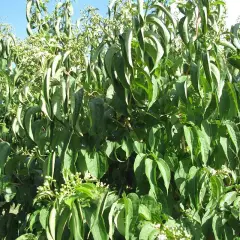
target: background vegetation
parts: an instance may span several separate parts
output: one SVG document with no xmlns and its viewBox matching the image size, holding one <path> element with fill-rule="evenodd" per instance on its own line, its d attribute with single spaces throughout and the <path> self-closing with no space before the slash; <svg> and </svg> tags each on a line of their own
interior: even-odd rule
<svg viewBox="0 0 240 240">
<path fill-rule="evenodd" d="M 74 24 L 71 19 L 73 11 L 70 0 L 60 1 L 52 12 L 48 11 L 46 0 L 28 0 L 26 8 L 28 38 L 22 41 L 15 38 L 7 25 L 0 24 L 0 239 L 47 239 L 51 240 L 72 239 L 143 239 L 240 239 L 240 179 L 239 158 L 240 134 L 239 130 L 240 56 L 239 23 L 229 31 L 224 26 L 225 2 L 216 0 L 196 0 L 176 2 L 176 14 L 170 13 L 170 1 L 110 1 L 108 18 L 100 17 L 93 7 L 83 11 L 79 20 Z"/>
</svg>

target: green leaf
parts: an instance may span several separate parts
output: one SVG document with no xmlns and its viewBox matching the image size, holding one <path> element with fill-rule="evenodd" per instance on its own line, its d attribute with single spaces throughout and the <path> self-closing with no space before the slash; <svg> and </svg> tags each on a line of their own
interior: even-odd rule
<svg viewBox="0 0 240 240">
<path fill-rule="evenodd" d="M 145 161 L 144 163 L 145 154 L 141 153 L 137 155 L 134 162 L 134 172 L 136 180 L 139 186 L 140 186 L 144 172 L 145 172 Z"/>
<path fill-rule="evenodd" d="M 45 74 L 43 83 L 42 87 L 43 85 L 43 95 L 46 102 L 47 103 L 49 103 L 50 97 L 50 88 L 51 72 L 51 68 L 48 68 L 48 69 Z"/>
<path fill-rule="evenodd" d="M 208 30 L 207 26 L 208 18 L 207 8 L 204 6 L 202 8 L 203 13 L 202 11 L 202 22 L 201 20 L 202 24 L 202 30 L 203 34 L 206 34 Z"/>
<path fill-rule="evenodd" d="M 222 222 L 221 218 L 217 215 L 216 214 L 213 218 L 212 223 L 212 227 L 214 235 L 216 240 L 218 240 L 222 239 L 221 236 Z"/>
<path fill-rule="evenodd" d="M 70 216 L 70 211 L 69 207 L 65 207 L 61 213 L 57 220 L 56 239 L 57 240 L 62 240 L 62 235 L 63 233 L 68 220 L 69 220 Z"/>
<path fill-rule="evenodd" d="M 74 94 L 75 102 L 74 110 L 73 115 L 73 125 L 75 128 L 78 118 L 79 120 L 79 114 L 82 106 L 83 96 L 83 88 L 79 90 Z"/>
<path fill-rule="evenodd" d="M 210 96 L 210 100 L 206 106 L 205 109 L 204 114 L 204 118 L 207 119 L 212 117 L 216 111 L 217 109 L 217 98 L 215 94 L 213 93 L 214 94 L 209 94 Z"/>
<path fill-rule="evenodd" d="M 34 234 L 28 233 L 23 235 L 22 235 L 15 240 L 37 240 L 37 238 Z"/>
<path fill-rule="evenodd" d="M 144 4 L 144 0 L 138 0 L 138 6 L 137 4 L 138 8 L 138 12 L 139 14 L 143 19 L 144 15 L 144 7 L 143 9 Z"/>
<path fill-rule="evenodd" d="M 240 70 L 240 56 L 238 55 L 232 55 L 228 58 L 228 62 L 234 67 Z"/>
<path fill-rule="evenodd" d="M 180 19 L 178 27 L 180 36 L 181 36 L 182 40 L 186 46 L 187 45 L 189 44 L 189 38 L 188 23 L 189 25 L 188 21 L 188 17 L 186 16 L 184 17 L 183 17 Z"/>
<path fill-rule="evenodd" d="M 51 235 L 50 233 L 49 226 L 47 226 L 46 231 L 46 236 L 48 240 L 54 240 Z"/>
<path fill-rule="evenodd" d="M 104 221 L 102 222 L 98 220 L 101 219 L 104 209 L 105 204 L 107 199 L 108 194 L 107 190 L 105 193 L 102 193 L 100 198 L 97 204 L 97 208 L 93 215 L 93 220 L 90 226 L 90 231 L 94 230 L 95 233 L 96 231 L 101 233 L 103 239 L 107 239 L 107 234 L 106 229 L 104 223 Z M 101 227 L 98 225 L 101 224 Z M 94 229 L 95 226 L 95 231 Z"/>
<path fill-rule="evenodd" d="M 111 11 L 117 0 L 111 0 L 108 6 L 109 10 Z"/>
<path fill-rule="evenodd" d="M 108 240 L 106 239 L 108 239 L 108 235 L 107 234 L 105 225 L 104 220 L 102 216 L 100 216 L 98 220 L 93 226 L 91 231 L 94 239 Z"/>
<path fill-rule="evenodd" d="M 89 153 L 85 154 L 85 159 L 88 170 L 92 176 L 93 176 L 99 179 L 104 175 L 108 168 L 108 162 L 106 157 L 101 153 L 96 152 L 94 153 Z"/>
<path fill-rule="evenodd" d="M 148 207 L 143 204 L 140 204 L 139 209 L 139 215 L 143 218 L 148 221 L 151 221 L 151 212 L 148 208 Z"/>
<path fill-rule="evenodd" d="M 170 20 L 171 21 L 174 28 L 175 30 L 177 26 L 175 19 L 173 18 L 173 14 L 169 11 L 168 11 L 164 5 L 162 3 L 158 2 L 154 2 L 154 3 L 153 7 L 157 8 L 164 12 L 164 13 Z"/>
<path fill-rule="evenodd" d="M 51 210 L 49 215 L 49 219 L 48 221 L 50 233 L 52 237 L 53 240 L 55 240 L 56 223 L 57 219 L 57 211 L 54 205 Z"/>
<path fill-rule="evenodd" d="M 219 98 L 219 101 L 222 95 L 222 92 L 224 84 L 224 81 L 221 80 L 221 77 L 219 69 L 214 64 L 210 63 L 210 68 L 212 75 L 213 76 L 215 81 L 217 85 L 218 100 Z"/>
<path fill-rule="evenodd" d="M 200 144 L 200 148 L 202 157 L 202 161 L 204 165 L 206 165 L 208 160 L 210 150 L 211 150 L 210 146 L 210 142 L 208 141 L 208 137 L 206 133 L 205 132 L 200 130 L 201 129 L 196 128 L 197 136 L 198 134 L 198 139 Z"/>
<path fill-rule="evenodd" d="M 234 46 L 234 45 L 227 41 L 219 41 L 219 43 L 218 44 L 231 49 L 231 50 L 236 51 L 237 50 Z"/>
<path fill-rule="evenodd" d="M 210 67 L 210 59 L 208 51 L 207 52 L 202 54 L 202 58 L 203 66 L 206 77 L 207 80 L 209 84 L 212 82 L 212 75 Z"/>
<path fill-rule="evenodd" d="M 32 21 L 31 20 L 31 14 L 32 0 L 30 0 L 27 2 L 26 9 L 26 17 L 28 22 Z"/>
<path fill-rule="evenodd" d="M 228 155 L 229 151 L 229 142 L 228 144 L 229 139 L 225 137 L 220 137 L 220 143 L 227 159 L 229 160 L 229 153 Z"/>
<path fill-rule="evenodd" d="M 53 60 L 52 67 L 52 72 L 51 70 L 52 74 L 52 77 L 55 77 L 56 72 L 59 61 L 62 59 L 62 56 L 59 54 L 55 56 Z"/>
<path fill-rule="evenodd" d="M 240 34 L 238 34 L 240 27 L 240 23 L 236 23 L 236 24 L 232 26 L 231 30 L 232 34 L 231 37 L 232 35 L 232 41 L 235 47 L 240 50 L 240 41 L 238 35 Z"/>
<path fill-rule="evenodd" d="M 10 145 L 9 143 L 5 142 L 0 142 L 0 174 L 4 173 L 3 172 L 4 167 L 6 162 L 11 150 Z"/>
<path fill-rule="evenodd" d="M 29 227 L 30 231 L 33 231 L 33 227 L 36 222 L 38 221 L 39 213 L 41 211 L 38 210 L 34 212 L 33 212 L 30 217 L 29 223 Z"/>
<path fill-rule="evenodd" d="M 167 163 L 162 159 L 156 159 L 156 162 L 158 166 L 160 172 L 163 178 L 165 187 L 167 191 L 168 194 L 169 184 L 170 186 L 171 174 L 170 169 Z"/>
<path fill-rule="evenodd" d="M 70 227 L 72 234 L 73 232 L 74 239 L 84 240 L 83 239 L 83 232 L 82 234 L 83 224 L 82 217 L 78 210 L 77 211 L 77 206 L 73 201 L 72 206 L 72 215 L 70 223 Z"/>
<path fill-rule="evenodd" d="M 149 210 L 150 212 L 151 222 L 158 223 L 162 223 L 162 205 L 161 203 L 156 201 L 155 198 L 152 197 L 148 195 L 144 195 L 141 200 L 141 204 L 145 205 Z"/>
<path fill-rule="evenodd" d="M 225 121 L 224 124 L 226 125 L 228 133 L 236 149 L 236 153 L 240 152 L 239 151 L 240 140 L 238 127 L 237 126 L 235 123 L 228 120 L 229 121 Z"/>
<path fill-rule="evenodd" d="M 193 133 L 190 127 L 187 127 L 185 124 L 184 129 L 184 133 L 186 141 L 190 151 L 192 160 L 193 160 L 194 156 L 193 155 L 193 146 L 194 138 Z"/>
<path fill-rule="evenodd" d="M 108 50 L 105 56 L 104 62 L 106 70 L 107 73 L 110 78 L 113 79 L 112 73 L 113 63 L 112 65 L 113 61 L 113 58 L 115 54 L 119 51 L 119 49 L 117 45 L 112 45 Z"/>
<path fill-rule="evenodd" d="M 94 199 L 95 195 L 94 194 L 96 191 L 96 186 L 94 184 L 90 183 L 82 183 L 81 185 L 76 187 L 75 189 L 76 193 L 80 194 L 82 194 L 80 195 L 85 194 L 86 197 Z M 99 204 L 101 204 L 101 201 L 99 201 Z M 102 200 L 102 198 L 99 199 Z M 99 212 L 98 213 L 99 215 Z"/>
<path fill-rule="evenodd" d="M 198 87 L 199 79 L 200 72 L 200 68 L 199 64 L 195 64 L 194 62 L 191 62 L 190 69 L 191 81 L 194 88 L 197 92 L 199 91 Z"/>
<path fill-rule="evenodd" d="M 113 203 L 110 210 L 108 217 L 109 227 L 109 238 L 112 240 L 113 240 L 114 229 L 115 227 L 113 223 L 114 223 L 113 218 L 116 210 L 117 204 L 118 206 L 118 201 L 117 201 Z"/>
<path fill-rule="evenodd" d="M 39 106 L 36 106 L 28 108 L 26 112 L 25 113 L 23 121 L 23 125 L 26 132 L 29 137 L 33 142 L 34 140 L 34 139 L 32 127 L 33 118 L 35 114 L 41 111 L 41 110 Z"/>
<path fill-rule="evenodd" d="M 155 193 L 156 179 L 156 163 L 152 160 L 148 158 L 146 158 L 145 161 L 145 173 L 148 179 L 149 185 L 150 185 L 150 189 Z"/>
<path fill-rule="evenodd" d="M 39 217 L 39 220 L 44 230 L 45 229 L 46 229 L 48 218 L 49 214 L 49 210 L 46 208 L 42 208 L 44 209 L 41 209 Z"/>
<path fill-rule="evenodd" d="M 230 206 L 235 200 L 237 196 L 237 192 L 236 191 L 232 191 L 225 194 L 225 195 L 221 197 L 220 202 L 219 204 L 220 208 L 224 208 L 225 205 Z"/>
<path fill-rule="evenodd" d="M 165 25 L 157 15 L 153 14 L 149 14 L 146 18 L 146 20 L 147 22 L 155 24 L 158 28 L 158 29 L 160 32 L 162 38 L 163 38 L 165 45 L 167 45 L 169 43 L 170 39 L 170 34 L 166 26 Z"/>
<path fill-rule="evenodd" d="M 158 37 L 154 32 L 150 31 L 146 31 L 145 33 L 145 37 L 148 38 L 149 38 L 154 42 L 156 50 L 157 55 L 156 55 L 154 66 L 152 70 L 152 71 L 157 68 L 164 53 L 162 46 Z"/>
<path fill-rule="evenodd" d="M 22 109 L 22 105 L 20 104 L 18 105 L 17 114 L 17 118 L 18 122 L 22 129 L 23 127 L 24 129 L 21 118 Z"/>
<path fill-rule="evenodd" d="M 89 104 L 90 111 L 90 115 L 91 129 L 93 134 L 100 134 L 103 130 L 104 111 L 104 102 L 102 98 L 95 98 L 91 100 Z"/>
<path fill-rule="evenodd" d="M 118 53 L 115 55 L 114 62 L 114 67 L 116 71 L 118 78 L 118 79 L 121 83 L 123 87 L 129 89 L 130 82 L 127 76 L 127 74 L 125 64 L 124 58 L 119 54 Z M 113 87 L 112 90 L 113 91 L 114 91 Z M 110 95 L 109 93 L 108 91 L 108 95 Z M 109 97 L 110 99 L 113 97 Z M 110 94 L 113 95 L 113 93 Z M 111 84 L 110 86 L 112 86 Z"/>
<path fill-rule="evenodd" d="M 152 232 L 155 232 L 156 228 L 150 223 L 146 223 L 142 228 L 139 236 L 139 240 L 148 240 L 150 235 L 151 235 Z"/>
<path fill-rule="evenodd" d="M 192 166 L 189 171 L 188 175 L 188 179 L 187 191 L 190 196 L 190 199 L 195 208 L 197 209 L 199 205 L 199 199 L 197 189 L 197 175 L 198 169 L 194 166 Z"/>
<path fill-rule="evenodd" d="M 117 229 L 119 233 L 123 236 L 125 236 L 125 210 L 123 205 L 121 204 L 119 207 L 119 209 L 114 219 L 114 222 Z"/>
<path fill-rule="evenodd" d="M 154 76 L 152 78 L 152 97 L 151 101 L 148 106 L 148 108 L 149 110 L 156 101 L 157 101 L 159 93 L 158 87 L 158 83 Z"/>
<path fill-rule="evenodd" d="M 156 229 L 152 231 L 149 235 L 148 240 L 157 240 L 155 239 L 159 238 L 160 234 L 160 230 L 158 229 Z"/>
<path fill-rule="evenodd" d="M 214 175 L 210 178 L 210 182 L 211 194 L 212 198 L 214 201 L 218 201 L 219 200 L 221 195 L 223 191 L 223 183 L 221 178 L 215 175 Z"/>
<path fill-rule="evenodd" d="M 133 67 L 132 55 L 131 50 L 131 46 L 133 35 L 132 29 L 129 29 L 126 34 L 125 41 L 125 46 L 127 58 L 128 62 L 131 67 Z"/>
<path fill-rule="evenodd" d="M 95 50 L 93 53 L 92 55 L 91 53 L 91 62 L 94 63 L 95 63 L 100 55 L 100 54 L 103 50 L 105 45 L 105 42 L 104 42 L 100 43 L 100 44 Z M 112 2 L 114 2 L 113 0 Z"/>
<path fill-rule="evenodd" d="M 98 239 L 107 240 L 108 238 L 104 220 L 102 216 L 103 215 L 99 212 L 103 210 L 103 206 L 106 199 L 107 194 L 103 194 L 101 197 L 100 202 L 99 200 L 97 208 L 94 206 L 93 206 L 84 209 L 85 214 L 87 223 L 89 227 L 94 239 Z"/>
<path fill-rule="evenodd" d="M 133 217 L 133 205 L 131 199 L 130 199 L 125 196 L 123 196 L 125 213 L 125 239 L 128 240 L 130 239 L 130 234 L 132 230 L 130 227 Z"/>
<path fill-rule="evenodd" d="M 132 220 L 130 226 L 130 232 L 132 232 L 133 233 L 138 224 L 138 222 L 139 218 L 138 220 L 139 209 L 140 201 L 138 195 L 135 193 L 132 193 L 128 194 L 127 198 L 131 200 L 132 204 Z"/>
<path fill-rule="evenodd" d="M 226 83 L 228 90 L 229 96 L 232 101 L 234 104 L 236 110 L 239 114 L 238 98 L 236 92 L 235 88 L 234 90 L 234 85 L 232 83 L 228 82 Z"/>
</svg>

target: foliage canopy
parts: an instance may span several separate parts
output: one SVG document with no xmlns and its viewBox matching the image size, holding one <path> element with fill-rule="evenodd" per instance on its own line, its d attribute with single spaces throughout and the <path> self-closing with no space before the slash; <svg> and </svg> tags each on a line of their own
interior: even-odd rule
<svg viewBox="0 0 240 240">
<path fill-rule="evenodd" d="M 46 0 L 27 0 L 26 10 L 28 38 L 22 41 L 16 39 L 6 25 L 0 24 L 0 239 L 47 239 L 51 240 L 72 239 L 78 240 L 83 239 L 132 239 L 238 239 L 240 235 L 240 169 L 239 159 L 240 133 L 239 129 L 240 79 L 240 53 L 239 22 L 228 31 L 224 26 L 225 2 L 216 0 L 166 1 L 130 1 L 110 1 L 107 19 L 99 16 L 94 8 L 88 8 L 74 24 L 72 20 L 73 9 L 70 0 L 59 1 L 52 12 L 48 11 Z M 173 15 L 171 3 L 175 5 L 177 13 Z"/>
</svg>

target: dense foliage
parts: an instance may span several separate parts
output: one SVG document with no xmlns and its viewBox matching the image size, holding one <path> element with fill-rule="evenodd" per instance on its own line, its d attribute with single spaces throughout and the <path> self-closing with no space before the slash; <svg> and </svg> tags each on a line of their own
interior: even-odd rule
<svg viewBox="0 0 240 240">
<path fill-rule="evenodd" d="M 78 240 L 83 239 L 137 239 L 145 240 L 164 239 L 239 239 L 240 235 L 240 132 L 239 128 L 240 80 L 240 54 L 239 23 L 232 27 L 230 32 L 224 27 L 225 2 L 216 0 L 197 0 L 173 2 L 175 13 L 169 2 L 163 0 L 142 1 L 110 1 L 108 17 L 103 18 L 92 8 L 86 9 L 75 24 L 72 20 L 73 9 L 70 0 L 59 1 L 51 13 L 46 0 L 28 0 L 26 8 L 28 38 L 22 41 L 15 38 L 8 26 L 0 24 L 0 239 L 47 239 L 51 240 L 72 239 Z"/>
</svg>

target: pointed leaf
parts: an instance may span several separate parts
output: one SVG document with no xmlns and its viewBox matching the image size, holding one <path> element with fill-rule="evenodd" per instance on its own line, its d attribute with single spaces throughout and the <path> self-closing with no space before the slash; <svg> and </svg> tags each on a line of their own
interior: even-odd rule
<svg viewBox="0 0 240 240">
<path fill-rule="evenodd" d="M 165 187 L 167 191 L 168 194 L 168 191 L 171 179 L 171 174 L 170 169 L 167 163 L 162 159 L 156 159 L 156 164 L 157 162 L 158 167 L 163 178 Z"/>
</svg>

